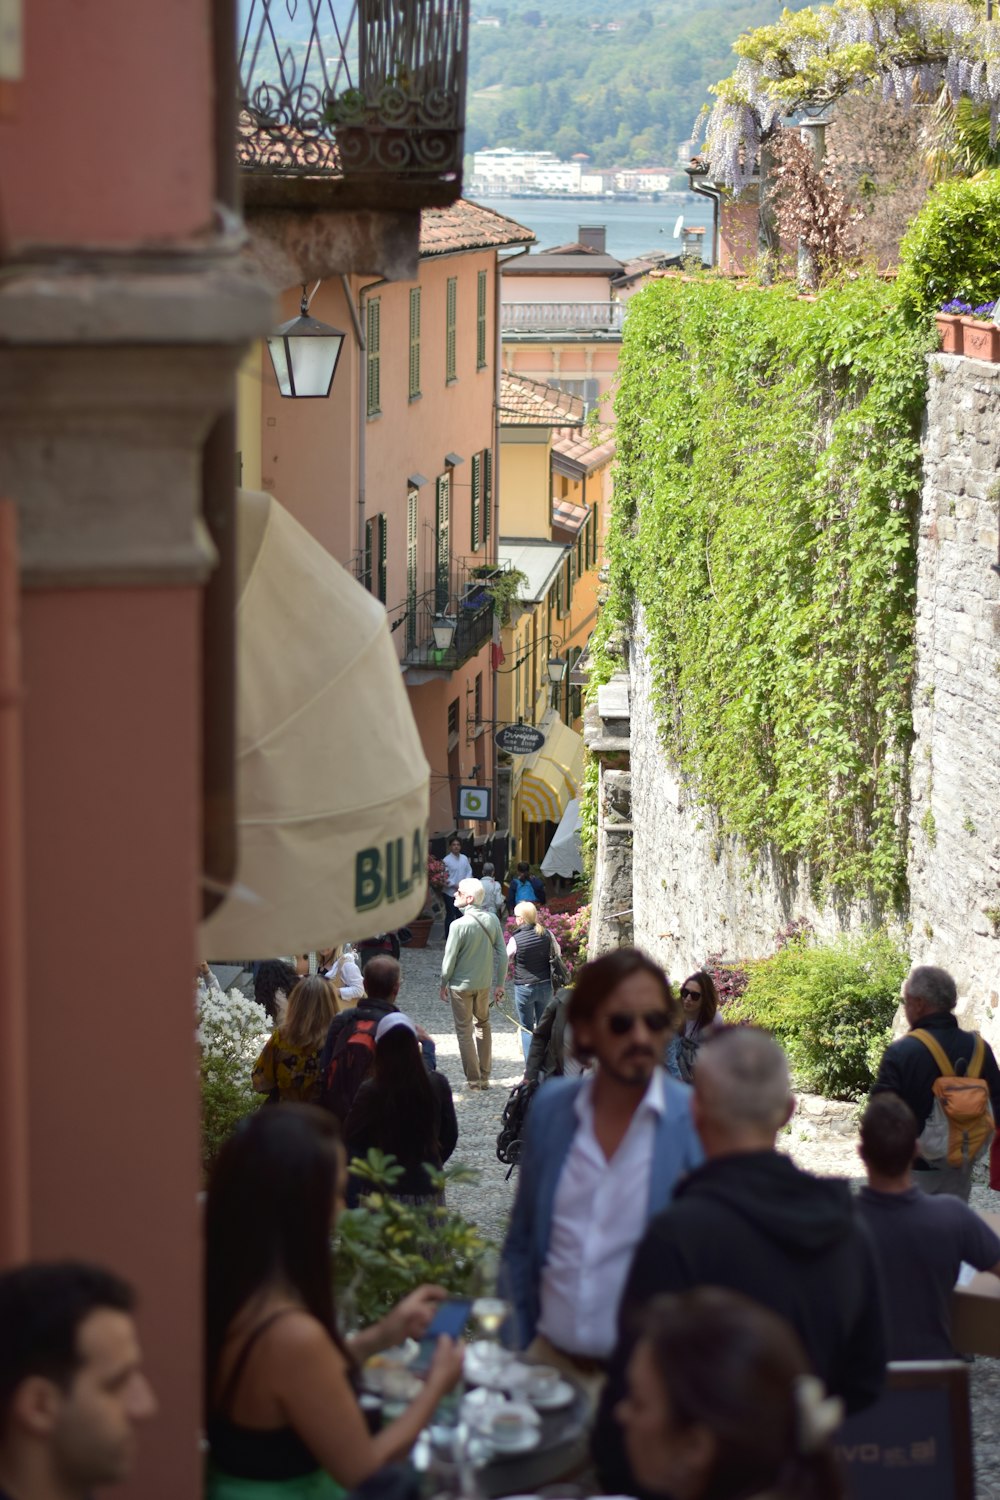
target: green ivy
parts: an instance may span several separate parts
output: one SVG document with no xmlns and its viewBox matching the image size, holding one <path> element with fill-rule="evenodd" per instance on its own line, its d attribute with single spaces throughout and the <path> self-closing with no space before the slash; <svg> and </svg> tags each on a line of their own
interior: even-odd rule
<svg viewBox="0 0 1000 1500">
<path fill-rule="evenodd" d="M 950 182 L 937 188 L 909 227 L 900 245 L 900 271 L 896 287 L 902 308 L 918 317 L 939 310 L 944 303 L 956 297 L 975 306 L 996 300 L 1000 293 L 1000 171 L 993 171 L 973 179 Z"/>
<path fill-rule="evenodd" d="M 644 606 L 662 741 L 725 830 L 740 835 L 750 848 L 808 860 L 817 884 L 842 897 L 867 895 L 894 906 L 905 898 L 905 840 L 915 584 L 915 519 L 921 480 L 919 436 L 925 393 L 926 324 L 915 327 L 900 315 L 894 290 L 873 276 L 831 286 L 815 301 L 801 300 L 789 286 L 761 287 L 708 276 L 694 280 L 662 279 L 631 300 L 619 370 L 615 501 L 609 545 L 610 595 L 596 631 L 592 692 L 617 665 L 607 648 L 615 633 L 631 627 L 636 600 Z"/>
</svg>

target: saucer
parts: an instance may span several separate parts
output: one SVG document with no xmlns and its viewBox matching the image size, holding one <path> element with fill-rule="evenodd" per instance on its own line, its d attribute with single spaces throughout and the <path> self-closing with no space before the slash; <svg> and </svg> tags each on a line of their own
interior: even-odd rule
<svg viewBox="0 0 1000 1500">
<path fill-rule="evenodd" d="M 575 1389 L 568 1381 L 560 1381 L 546 1396 L 527 1396 L 531 1403 L 536 1409 L 543 1412 L 558 1411 L 571 1404 L 575 1396 Z"/>
<path fill-rule="evenodd" d="M 541 1429 L 529 1425 L 525 1427 L 516 1443 L 510 1442 L 501 1446 L 487 1436 L 486 1441 L 490 1450 L 496 1459 L 516 1456 L 530 1451 L 539 1445 L 541 1438 Z"/>
</svg>

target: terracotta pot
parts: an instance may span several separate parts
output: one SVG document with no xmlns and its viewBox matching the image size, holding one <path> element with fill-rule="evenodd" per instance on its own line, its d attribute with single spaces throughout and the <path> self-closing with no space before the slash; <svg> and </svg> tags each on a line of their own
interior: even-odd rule
<svg viewBox="0 0 1000 1500">
<path fill-rule="evenodd" d="M 419 917 L 410 921 L 407 925 L 411 934 L 411 941 L 408 946 L 415 948 L 426 948 L 433 925 L 433 918 Z"/>
<path fill-rule="evenodd" d="M 953 314 L 937 313 L 935 319 L 942 341 L 941 348 L 944 353 L 961 355 L 963 351 L 963 324 L 964 320 Z"/>
<path fill-rule="evenodd" d="M 963 352 L 965 356 L 989 362 L 1000 362 L 1000 329 L 994 323 L 964 316 L 960 319 L 963 330 Z"/>
</svg>

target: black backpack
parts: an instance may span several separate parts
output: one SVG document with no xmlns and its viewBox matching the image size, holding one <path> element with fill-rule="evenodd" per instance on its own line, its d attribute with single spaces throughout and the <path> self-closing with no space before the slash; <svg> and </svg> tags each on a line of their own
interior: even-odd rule
<svg viewBox="0 0 1000 1500">
<path fill-rule="evenodd" d="M 354 1016 L 352 1024 L 341 1028 L 336 1038 L 323 1082 L 322 1104 L 344 1123 L 358 1091 L 371 1072 L 375 1053 L 375 1034 L 380 1018 Z"/>
<path fill-rule="evenodd" d="M 529 1108 L 538 1084 L 537 1080 L 516 1085 L 511 1092 L 504 1108 L 496 1146 L 497 1159 L 501 1162 L 510 1166 L 506 1176 L 508 1180 L 520 1157 L 526 1120 Z"/>
</svg>

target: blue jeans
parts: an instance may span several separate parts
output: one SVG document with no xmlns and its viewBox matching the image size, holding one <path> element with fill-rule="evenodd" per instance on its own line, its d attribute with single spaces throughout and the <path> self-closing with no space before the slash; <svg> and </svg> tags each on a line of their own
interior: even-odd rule
<svg viewBox="0 0 1000 1500">
<path fill-rule="evenodd" d="M 553 988 L 550 980 L 532 984 L 514 984 L 514 995 L 517 1014 L 522 1026 L 529 1029 L 520 1033 L 525 1061 L 527 1061 L 531 1043 L 531 1033 L 536 1027 L 553 995 Z"/>
</svg>

